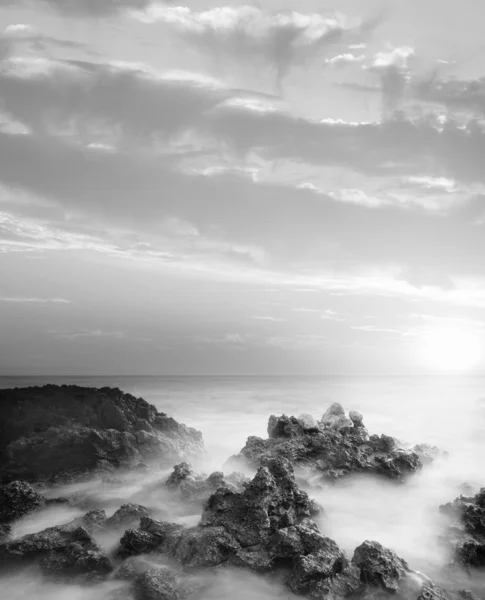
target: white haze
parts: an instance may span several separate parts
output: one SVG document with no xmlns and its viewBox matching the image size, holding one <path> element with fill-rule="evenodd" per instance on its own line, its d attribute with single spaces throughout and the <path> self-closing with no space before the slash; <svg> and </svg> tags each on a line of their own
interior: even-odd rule
<svg viewBox="0 0 485 600">
<path fill-rule="evenodd" d="M 54 382 L 99 386 L 112 385 L 144 398 L 178 420 L 202 430 L 208 454 L 197 468 L 207 473 L 222 469 L 227 458 L 240 450 L 249 435 L 265 436 L 269 414 L 293 414 L 310 413 L 318 419 L 332 402 L 341 402 L 346 410 L 360 410 L 364 415 L 364 422 L 370 433 L 385 433 L 411 445 L 422 442 L 432 444 L 449 453 L 449 457 L 439 459 L 402 485 L 367 477 L 351 478 L 332 486 L 314 490 L 312 494 L 325 509 L 318 523 L 324 533 L 335 540 L 351 556 L 355 547 L 367 539 L 376 540 L 393 549 L 413 567 L 434 578 L 449 558 L 445 547 L 439 543 L 447 525 L 438 511 L 439 505 L 485 485 L 482 462 L 485 457 L 485 380 L 480 378 L 443 378 L 326 378 L 108 378 L 59 380 Z M 164 490 L 162 483 L 169 472 L 155 471 L 144 475 L 132 474 L 119 487 L 92 482 L 51 492 L 56 495 L 82 493 L 87 499 L 79 509 L 59 508 L 43 511 L 16 524 L 13 532 L 18 536 L 68 521 L 94 508 L 104 508 L 109 516 L 125 502 L 135 502 L 147 506 L 156 518 L 192 525 L 198 522 L 199 511 L 185 509 Z M 72 586 L 55 587 L 40 580 L 38 573 L 27 577 L 11 577 L 2 583 L 6 600 L 28 597 L 35 582 L 36 598 L 43 600 L 96 600 L 109 597 L 111 591 L 121 584 L 111 582 L 89 589 Z M 291 596 L 276 583 L 248 573 L 221 570 L 201 600 L 221 600 L 230 596 L 235 600 L 248 598 L 266 600 Z M 110 551 L 116 545 L 123 531 L 100 535 L 96 539 Z M 10 380 L 1 381 L 0 386 L 43 384 L 42 380 Z"/>
</svg>

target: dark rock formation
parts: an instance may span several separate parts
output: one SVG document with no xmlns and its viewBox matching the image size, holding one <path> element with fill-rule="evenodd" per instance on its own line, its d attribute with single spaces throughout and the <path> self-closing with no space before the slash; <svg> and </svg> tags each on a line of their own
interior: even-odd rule
<svg viewBox="0 0 485 600">
<path fill-rule="evenodd" d="M 461 495 L 451 503 L 440 506 L 440 511 L 449 516 L 453 523 L 450 529 L 448 537 L 454 546 L 454 558 L 455 562 L 466 567 L 479 568 L 485 568 L 485 488 L 481 488 L 477 495 L 468 497 Z"/>
<path fill-rule="evenodd" d="M 304 415 L 299 417 L 271 416 L 268 425 L 268 439 L 263 439 L 255 436 L 249 437 L 245 446 L 238 455 L 231 458 L 229 462 L 230 466 L 237 466 L 241 461 L 256 468 L 266 459 L 274 457 L 284 457 L 294 465 L 304 468 L 311 476 L 318 476 L 325 480 L 333 480 L 354 473 L 369 473 L 400 481 L 408 474 L 415 472 L 422 467 L 422 462 L 418 453 L 412 450 L 399 448 L 395 439 L 388 436 L 369 435 L 363 424 L 363 416 L 359 413 L 351 411 L 351 418 L 347 417 L 342 407 L 338 404 L 334 404 L 326 412 L 316 428 L 311 425 L 310 416 Z"/>
<path fill-rule="evenodd" d="M 2 417 L 0 424 L 0 480 L 7 482 L 17 479 L 29 481 L 75 479 L 123 466 L 133 466 L 145 460 L 156 458 L 172 463 L 192 455 L 200 454 L 203 450 L 202 435 L 195 430 L 178 423 L 143 400 L 114 388 L 99 389 L 70 386 L 47 385 L 43 387 L 19 388 L 0 391 L 0 413 Z"/>
<path fill-rule="evenodd" d="M 28 514 L 42 506 L 45 503 L 43 498 L 29 483 L 22 481 L 14 481 L 6 485 L 0 487 L 0 523 L 10 523 Z"/>
<path fill-rule="evenodd" d="M 106 527 L 115 528 L 127 528 L 139 524 L 141 517 L 148 517 L 149 513 L 148 509 L 141 505 L 129 503 L 121 506 L 111 517 L 107 519 L 105 523 Z"/>
<path fill-rule="evenodd" d="M 162 567 L 145 571 L 136 577 L 134 584 L 134 596 L 135 600 L 179 600 L 187 597 L 197 591 L 202 587 L 200 582 L 194 578 L 181 573 L 177 573 L 167 568 Z"/>
<path fill-rule="evenodd" d="M 0 564 L 2 569 L 21 568 L 34 564 L 38 564 L 45 575 L 57 579 L 72 581 L 95 581 L 103 578 L 112 571 L 112 564 L 109 558 L 92 539 L 87 530 L 74 524 L 69 524 L 64 526 L 48 528 L 38 533 L 25 536 L 19 539 L 0 544 Z"/>
<path fill-rule="evenodd" d="M 400 583 L 406 576 L 410 570 L 406 562 L 401 559 L 391 550 L 383 548 L 379 543 L 366 541 L 355 550 L 352 561 L 360 570 L 360 578 L 362 582 L 372 587 L 382 589 L 388 592 L 393 593 L 399 590 Z"/>
<path fill-rule="evenodd" d="M 428 580 L 411 571 L 405 562 L 388 549 L 375 542 L 366 541 L 356 549 L 351 561 L 334 541 L 323 535 L 311 517 L 319 510 L 305 492 L 301 491 L 296 485 L 291 464 L 287 459 L 278 458 L 265 460 L 255 476 L 242 492 L 235 492 L 222 486 L 206 502 L 199 526 L 187 529 L 177 524 L 156 521 L 145 517 L 140 520 L 140 528 L 127 530 L 121 541 L 118 556 L 122 558 L 139 554 L 161 554 L 174 559 L 186 568 L 193 569 L 223 565 L 238 566 L 258 572 L 271 572 L 278 568 L 286 571 L 286 584 L 294 593 L 320 599 L 357 596 L 367 598 L 389 595 L 409 600 L 416 599 L 423 593 L 421 600 L 441 600 L 435 593 L 427 592 L 428 588 L 441 591 Z M 184 469 L 178 468 L 176 474 Z"/>
<path fill-rule="evenodd" d="M 181 501 L 190 505 L 202 506 L 217 489 L 224 488 L 236 492 L 242 490 L 243 484 L 249 482 L 249 479 L 240 473 L 233 473 L 227 477 L 221 472 L 215 472 L 208 476 L 195 473 L 187 462 L 182 462 L 174 467 L 173 471 L 168 478 L 165 484 L 168 488 L 179 495 Z"/>
</svg>

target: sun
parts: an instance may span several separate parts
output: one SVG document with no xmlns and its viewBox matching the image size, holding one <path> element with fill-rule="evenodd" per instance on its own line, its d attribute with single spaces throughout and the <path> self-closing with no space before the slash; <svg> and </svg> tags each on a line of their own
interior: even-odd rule
<svg viewBox="0 0 485 600">
<path fill-rule="evenodd" d="M 479 363 L 483 356 L 483 334 L 479 331 L 468 328 L 464 328 L 457 326 L 444 326 L 426 331 L 421 340 L 421 353 L 424 360 L 430 367 L 437 370 L 450 371 L 465 371 L 473 369 Z"/>
</svg>

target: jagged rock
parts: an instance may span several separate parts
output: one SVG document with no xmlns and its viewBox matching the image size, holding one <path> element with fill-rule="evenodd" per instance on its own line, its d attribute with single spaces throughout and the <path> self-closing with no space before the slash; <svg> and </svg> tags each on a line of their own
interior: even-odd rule
<svg viewBox="0 0 485 600">
<path fill-rule="evenodd" d="M 8 523 L 18 519 L 30 513 L 43 505 L 43 498 L 31 485 L 24 481 L 14 481 L 6 485 L 0 487 L 0 523 Z"/>
<path fill-rule="evenodd" d="M 120 546 L 117 553 L 120 558 L 124 558 L 141 554 L 148 553 L 155 549 L 160 543 L 159 538 L 147 531 L 132 528 L 127 530 L 126 530 L 120 541 Z"/>
<path fill-rule="evenodd" d="M 312 516 L 315 509 L 307 494 L 299 489 L 294 481 L 293 469 L 289 461 L 282 459 L 273 459 L 265 462 L 243 492 L 237 493 L 221 488 L 210 497 L 204 508 L 200 526 L 223 526 L 244 547 L 268 542 L 269 536 L 278 529 L 296 524 L 303 519 Z"/>
<path fill-rule="evenodd" d="M 224 488 L 236 491 L 242 489 L 242 485 L 247 479 L 244 475 L 233 473 L 226 478 L 222 472 L 215 472 L 207 477 L 195 473 L 186 461 L 175 466 L 173 471 L 168 478 L 165 485 L 173 491 L 177 491 L 184 502 L 191 504 L 197 504 L 201 506 L 218 488 Z"/>
<path fill-rule="evenodd" d="M 105 525 L 108 527 L 117 528 L 121 527 L 128 528 L 139 523 L 140 519 L 149 515 L 148 509 L 141 505 L 128 503 L 121 506 L 111 517 L 107 519 Z"/>
<path fill-rule="evenodd" d="M 317 549 L 308 554 L 300 553 L 295 556 L 293 562 L 293 568 L 288 580 L 288 585 L 293 592 L 300 594 L 305 594 L 309 592 L 312 583 L 328 579 L 340 574 L 348 563 L 348 560 L 343 552 L 333 540 L 324 536 L 320 536 Z"/>
<path fill-rule="evenodd" d="M 87 388 L 76 386 L 63 386 L 47 385 L 43 387 L 19 388 L 0 391 L 0 412 L 2 419 L 0 426 L 0 480 L 7 482 L 17 479 L 29 481 L 68 481 L 105 473 L 122 466 L 135 467 L 146 459 L 159 458 L 168 462 L 180 460 L 192 455 L 199 455 L 203 450 L 202 435 L 195 430 L 178 423 L 143 400 L 114 388 Z"/>
<path fill-rule="evenodd" d="M 158 554 L 173 559 L 188 570 L 217 567 L 224 565 L 244 568 L 259 572 L 269 572 L 284 569 L 286 585 L 292 592 L 320 600 L 334 600 L 347 597 L 355 597 L 372 600 L 389 595 L 405 600 L 448 600 L 432 581 L 410 570 L 406 563 L 392 551 L 375 542 L 367 541 L 358 547 L 351 561 L 334 541 L 322 534 L 311 517 L 315 514 L 315 507 L 308 495 L 297 487 L 291 463 L 287 459 L 273 458 L 264 461 L 253 479 L 238 493 L 221 486 L 206 502 L 200 523 L 197 527 L 186 528 L 178 524 L 157 521 L 149 517 L 141 517 L 139 529 L 126 531 L 121 541 L 117 556 L 123 558 L 140 554 Z M 127 566 L 116 576 L 132 579 L 138 574 L 134 567 Z M 162 586 L 157 593 L 172 593 L 170 586 L 165 590 L 166 577 L 174 577 L 163 573 Z"/>
<path fill-rule="evenodd" d="M 182 462 L 181 464 L 175 465 L 173 471 L 169 477 L 166 482 L 166 487 L 179 487 L 180 484 L 190 476 L 194 474 L 190 466 L 187 462 Z"/>
<path fill-rule="evenodd" d="M 76 527 L 73 523 L 65 526 L 48 528 L 38 533 L 25 536 L 17 540 L 9 541 L 0 545 L 0 563 L 3 568 L 24 567 L 37 562 L 45 575 L 59 579 L 90 581 L 102 578 L 112 571 L 112 565 L 110 559 L 98 546 L 83 527 Z"/>
<path fill-rule="evenodd" d="M 360 568 L 361 573 L 360 577 L 361 581 L 367 585 L 384 590 L 391 593 L 398 591 L 401 580 L 403 580 L 410 570 L 406 562 L 398 557 L 393 551 L 385 548 L 377 542 L 371 541 L 366 541 L 355 550 L 352 562 Z"/>
<path fill-rule="evenodd" d="M 7 524 L 0 524 L 0 544 L 2 544 L 10 540 L 12 529 L 11 531 L 11 526 Z"/>
<path fill-rule="evenodd" d="M 286 458 L 294 465 L 305 471 L 309 480 L 318 476 L 327 480 L 333 480 L 354 473 L 366 473 L 380 475 L 390 479 L 401 480 L 407 475 L 415 472 L 423 466 L 418 454 L 412 450 L 399 448 L 395 439 L 389 436 L 369 436 L 359 416 L 354 415 L 354 421 L 346 416 L 340 404 L 333 404 L 324 415 L 318 431 L 304 429 L 299 419 L 284 415 L 280 417 L 271 416 L 268 425 L 268 440 L 253 436 L 249 437 L 242 451 L 228 461 L 228 466 L 236 466 L 242 463 L 256 468 L 265 460 L 276 457 Z"/>
<path fill-rule="evenodd" d="M 135 600 L 179 600 L 185 598 L 202 587 L 201 583 L 194 578 L 180 573 L 176 573 L 165 567 L 161 567 L 148 570 L 137 576 L 134 586 L 134 592 Z"/>
<path fill-rule="evenodd" d="M 136 600 L 179 600 L 181 596 L 179 592 L 175 575 L 167 568 L 150 569 L 137 577 L 134 586 Z"/>
<path fill-rule="evenodd" d="M 453 521 L 449 537 L 454 547 L 454 559 L 456 563 L 469 567 L 478 568 L 485 568 L 485 488 L 481 488 L 479 492 L 474 496 L 469 497 L 461 495 L 451 503 L 440 506 L 440 511 L 450 517 Z"/>
<path fill-rule="evenodd" d="M 86 529 L 89 533 L 102 529 L 106 526 L 107 521 L 107 517 L 105 511 L 101 509 L 94 509 L 78 519 L 75 519 L 72 523 L 78 524 Z"/>
</svg>

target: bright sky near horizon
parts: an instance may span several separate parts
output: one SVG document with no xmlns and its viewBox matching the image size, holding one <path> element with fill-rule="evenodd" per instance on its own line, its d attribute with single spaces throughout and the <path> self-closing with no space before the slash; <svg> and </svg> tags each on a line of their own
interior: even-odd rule
<svg viewBox="0 0 485 600">
<path fill-rule="evenodd" d="M 0 0 L 0 374 L 242 374 L 425 373 L 438 369 L 485 373 L 485 56 L 483 0 L 273 0 L 251 3 L 216 0 L 159 1 L 133 0 Z"/>
</svg>

